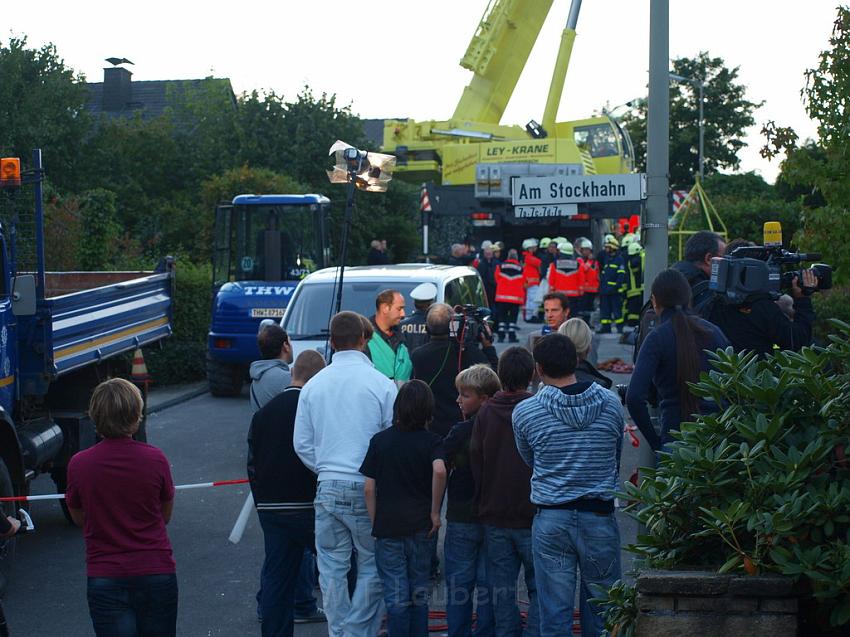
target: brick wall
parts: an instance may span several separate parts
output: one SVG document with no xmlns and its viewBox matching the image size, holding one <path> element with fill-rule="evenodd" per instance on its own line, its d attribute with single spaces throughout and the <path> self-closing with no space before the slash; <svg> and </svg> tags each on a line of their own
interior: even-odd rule
<svg viewBox="0 0 850 637">
<path fill-rule="evenodd" d="M 638 616 L 636 630 L 636 637 L 734 637 L 739 635 L 749 637 L 794 637 L 797 633 L 797 599 L 795 595 L 793 579 L 776 576 L 735 576 L 693 571 L 649 571 L 640 574 L 637 581 L 637 595 Z"/>
</svg>

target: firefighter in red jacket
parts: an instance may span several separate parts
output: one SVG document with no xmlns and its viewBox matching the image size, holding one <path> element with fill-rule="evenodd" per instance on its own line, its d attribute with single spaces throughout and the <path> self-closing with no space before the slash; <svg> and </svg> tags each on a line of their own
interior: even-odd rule
<svg viewBox="0 0 850 637">
<path fill-rule="evenodd" d="M 515 249 L 511 249 L 508 253 L 508 258 L 497 266 L 495 271 L 496 289 L 495 295 L 497 319 L 497 334 L 499 342 L 504 342 L 506 332 L 510 343 L 518 343 L 517 332 L 517 319 L 520 307 L 525 304 L 525 281 L 523 267 L 520 263 Z"/>
<path fill-rule="evenodd" d="M 584 274 L 574 253 L 573 245 L 568 241 L 564 241 L 558 244 L 558 254 L 554 262 L 550 264 L 547 276 L 550 292 L 561 292 L 568 297 L 570 304 L 570 312 L 573 316 L 580 311 L 580 305 L 584 283 Z"/>
<path fill-rule="evenodd" d="M 524 321 L 530 321 L 536 316 L 540 302 L 538 297 L 538 293 L 540 282 L 540 272 L 541 260 L 535 254 L 538 247 L 538 241 L 534 238 L 530 238 L 523 241 L 523 252 L 522 259 L 523 273 L 526 289 L 526 302 L 524 308 L 523 315 Z"/>
<path fill-rule="evenodd" d="M 579 246 L 581 256 L 578 261 L 583 272 L 583 293 L 581 299 L 581 311 L 588 316 L 594 310 L 595 300 L 599 290 L 599 263 L 593 254 L 593 246 L 591 241 L 587 239 L 582 239 Z"/>
</svg>

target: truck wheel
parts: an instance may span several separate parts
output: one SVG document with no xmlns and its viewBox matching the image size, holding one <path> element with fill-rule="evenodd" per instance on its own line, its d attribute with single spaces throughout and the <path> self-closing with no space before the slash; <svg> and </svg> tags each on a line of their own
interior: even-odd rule
<svg viewBox="0 0 850 637">
<path fill-rule="evenodd" d="M 6 539 L 0 540 L 0 599 L 5 595 L 14 558 L 16 545 L 16 539 L 13 537 Z M 0 458 L 0 497 L 6 497 L 15 495 L 12 481 L 8 470 L 3 460 Z M 3 502 L 0 506 L 0 514 L 7 516 L 13 516 L 15 512 L 15 502 Z"/>
<path fill-rule="evenodd" d="M 242 366 L 237 364 L 230 364 L 217 361 L 208 356 L 207 359 L 207 375 L 211 395 L 218 397 L 235 397 L 240 395 L 243 383 L 244 370 Z"/>
</svg>

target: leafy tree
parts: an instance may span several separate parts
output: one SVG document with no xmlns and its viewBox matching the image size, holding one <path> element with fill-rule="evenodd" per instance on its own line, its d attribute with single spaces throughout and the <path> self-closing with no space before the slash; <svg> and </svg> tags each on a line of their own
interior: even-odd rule
<svg viewBox="0 0 850 637">
<path fill-rule="evenodd" d="M 115 243 L 119 235 L 120 228 L 116 220 L 116 198 L 113 192 L 103 189 L 95 189 L 85 193 L 80 199 L 80 213 L 81 233 L 80 242 L 78 246 L 78 261 L 83 270 L 100 270 L 109 269 L 115 248 Z"/>
<path fill-rule="evenodd" d="M 707 177 L 704 186 L 717 210 L 727 227 L 729 239 L 742 238 L 761 243 L 764 221 L 779 221 L 782 225 L 785 244 L 801 229 L 802 216 L 801 209 L 798 203 L 783 200 L 776 189 L 753 172 L 740 174 L 727 174 L 717 173 Z"/>
<path fill-rule="evenodd" d="M 722 58 L 709 56 L 708 52 L 702 52 L 695 58 L 678 58 L 673 61 L 673 72 L 684 77 L 704 80 L 704 171 L 707 176 L 722 169 L 736 169 L 741 165 L 737 154 L 746 144 L 743 140 L 745 130 L 755 123 L 752 113 L 764 103 L 746 100 L 746 86 L 737 82 L 739 67 L 727 68 Z M 698 88 L 689 83 L 670 81 L 670 181 L 673 186 L 685 186 L 693 183 L 699 164 L 699 119 Z M 622 117 L 635 146 L 638 168 L 643 171 L 646 165 L 647 99 L 638 100 L 635 111 Z"/>
<path fill-rule="evenodd" d="M 75 182 L 75 169 L 80 159 L 83 140 L 90 129 L 90 121 L 85 110 L 87 90 L 82 77 L 66 66 L 58 54 L 54 45 L 48 44 L 38 49 L 26 49 L 26 38 L 11 37 L 7 45 L 0 44 L 0 120 L 0 151 L 5 156 L 18 156 L 28 163 L 33 148 L 49 149 L 49 154 L 45 154 L 45 165 L 50 181 L 62 187 L 73 187 Z"/>
<path fill-rule="evenodd" d="M 799 243 L 805 249 L 823 253 L 832 265 L 837 266 L 834 279 L 839 283 L 850 282 L 850 251 L 843 249 L 850 230 L 850 161 L 847 150 L 850 140 L 850 129 L 847 125 L 847 105 L 850 100 L 850 8 L 840 6 L 829 42 L 830 47 L 820 53 L 817 67 L 806 71 L 806 85 L 802 91 L 808 114 L 818 121 L 818 142 L 797 147 L 797 134 L 791 129 L 770 123 L 762 130 L 767 140 L 761 154 L 769 158 L 785 152 L 780 181 L 785 192 L 793 197 L 795 193 L 806 207 Z"/>
</svg>

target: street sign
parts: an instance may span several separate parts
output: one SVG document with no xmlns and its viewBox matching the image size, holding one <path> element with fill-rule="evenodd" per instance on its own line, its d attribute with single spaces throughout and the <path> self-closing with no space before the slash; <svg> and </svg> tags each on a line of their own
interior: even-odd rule
<svg viewBox="0 0 850 637">
<path fill-rule="evenodd" d="M 646 183 L 645 174 L 614 174 L 610 175 L 583 175 L 540 177 L 515 177 L 512 182 L 512 205 L 517 206 L 534 206 L 556 204 L 634 202 L 646 199 Z"/>
<path fill-rule="evenodd" d="M 555 205 L 515 206 L 514 211 L 515 218 L 541 218 L 564 217 L 572 216 L 577 214 L 577 204 L 559 204 Z"/>
</svg>

